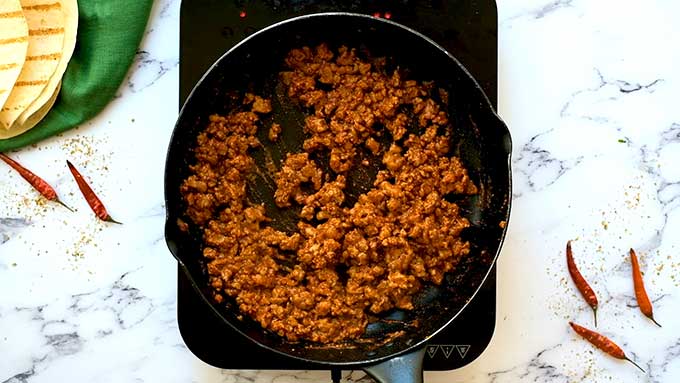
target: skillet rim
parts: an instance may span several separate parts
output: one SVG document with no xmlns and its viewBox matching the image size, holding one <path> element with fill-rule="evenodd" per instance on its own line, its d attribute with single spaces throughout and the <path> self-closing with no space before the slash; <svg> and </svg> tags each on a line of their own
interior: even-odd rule
<svg viewBox="0 0 680 383">
<path fill-rule="evenodd" d="M 276 349 L 253 338 L 226 319 L 210 300 L 203 292 L 186 265 L 177 254 L 177 248 L 169 233 L 169 227 L 175 223 L 168 208 L 169 195 L 168 170 L 172 148 L 176 146 L 178 132 L 181 128 L 180 124 L 187 108 L 194 95 L 202 86 L 207 77 L 211 75 L 218 67 L 221 62 L 243 45 L 260 35 L 287 24 L 313 18 L 336 17 L 363 18 L 371 23 L 384 23 L 403 30 L 422 40 L 424 44 L 429 44 L 445 55 L 457 65 L 461 72 L 471 83 L 471 88 L 475 88 L 483 101 L 484 112 L 494 119 L 504 131 L 504 136 L 498 139 L 504 144 L 499 146 L 504 150 L 507 157 L 507 200 L 504 205 L 507 206 L 503 215 L 505 222 L 509 224 L 512 201 L 512 177 L 511 166 L 512 144 L 510 132 L 506 124 L 498 114 L 485 92 L 476 79 L 457 58 L 430 38 L 418 31 L 397 22 L 364 14 L 349 12 L 317 12 L 294 17 L 277 22 L 259 30 L 248 36 L 236 44 L 215 60 L 196 83 L 186 98 L 179 112 L 169 141 L 165 164 L 164 185 L 164 198 L 166 207 L 165 236 L 167 246 L 194 289 L 202 299 L 220 319 L 241 335 L 263 348 L 297 360 L 330 366 L 367 366 L 397 357 L 412 352 L 417 349 L 447 326 L 460 315 L 475 297 L 493 269 L 500 253 L 507 233 L 507 224 L 501 231 L 495 253 L 478 285 L 458 310 L 435 331 L 399 351 L 375 358 L 369 357 L 359 361 L 332 361 L 311 359 L 292 354 Z"/>
</svg>

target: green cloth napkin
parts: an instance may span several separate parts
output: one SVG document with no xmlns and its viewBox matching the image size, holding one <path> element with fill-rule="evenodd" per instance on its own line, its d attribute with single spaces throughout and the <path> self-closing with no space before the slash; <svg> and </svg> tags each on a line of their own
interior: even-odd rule
<svg viewBox="0 0 680 383">
<path fill-rule="evenodd" d="M 0 141 L 0 152 L 16 149 L 39 141 L 77 126 L 98 114 L 114 96 L 127 73 L 136 53 L 146 26 L 153 0 L 78 0 L 79 14 L 79 23 L 75 50 L 63 77 L 61 91 L 52 109 L 38 125 L 20 136 Z"/>
</svg>

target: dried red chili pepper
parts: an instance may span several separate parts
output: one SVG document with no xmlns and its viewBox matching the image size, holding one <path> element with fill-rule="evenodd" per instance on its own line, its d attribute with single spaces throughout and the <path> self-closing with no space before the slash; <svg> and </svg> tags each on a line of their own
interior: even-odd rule
<svg viewBox="0 0 680 383">
<path fill-rule="evenodd" d="M 60 204 L 71 211 L 73 210 L 60 200 L 55 190 L 44 180 L 3 153 L 0 153 L 0 158 L 16 171 L 18 172 L 20 176 L 26 180 L 29 184 L 48 200 L 56 202 Z"/>
<path fill-rule="evenodd" d="M 574 283 L 585 300 L 593 310 L 595 327 L 597 327 L 597 318 L 598 300 L 594 291 L 579 271 L 574 261 L 571 246 L 571 241 L 568 241 L 566 247 L 566 253 L 568 270 Z"/>
<path fill-rule="evenodd" d="M 632 273 L 636 298 L 641 312 L 651 320 L 658 326 L 662 326 L 657 322 L 653 316 L 653 311 L 651 302 L 646 292 L 643 281 L 637 256 L 634 250 L 631 247 L 630 253 L 632 268 Z"/>
<path fill-rule="evenodd" d="M 84 196 L 89 205 L 98 218 L 104 221 L 118 224 L 122 224 L 116 221 L 110 216 L 102 202 L 100 200 L 79 172 L 71 162 L 67 160 L 67 164 L 81 192 Z"/>
<path fill-rule="evenodd" d="M 625 355 L 624 351 L 615 343 L 608 338 L 598 333 L 571 322 L 569 322 L 570 325 L 575 332 L 595 346 L 608 354 L 618 359 L 629 361 L 643 372 L 645 372 L 639 365 Z"/>
</svg>

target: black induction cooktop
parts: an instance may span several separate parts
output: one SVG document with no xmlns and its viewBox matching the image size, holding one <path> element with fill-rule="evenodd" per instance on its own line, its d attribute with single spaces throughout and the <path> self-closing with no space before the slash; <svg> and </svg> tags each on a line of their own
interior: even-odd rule
<svg viewBox="0 0 680 383">
<path fill-rule="evenodd" d="M 351 0 L 347 1 L 293 0 L 230 1 L 226 0 L 184 0 L 181 5 L 180 24 L 180 107 L 206 69 L 225 52 L 244 38 L 262 28 L 285 19 L 304 14 L 333 11 L 343 11 L 367 14 L 392 20 L 410 27 L 428 36 L 456 56 L 478 81 L 493 104 L 497 106 L 497 13 L 495 0 L 414 1 L 410 0 L 387 1 Z M 263 349 L 242 336 L 217 317 L 194 290 L 182 271 L 178 269 L 178 323 L 181 334 L 188 348 L 203 361 L 216 367 L 228 369 L 291 369 L 295 370 L 324 369 L 328 367 L 303 362 Z M 495 327 L 496 291 L 496 272 L 495 267 L 475 298 L 452 323 L 428 342 L 424 364 L 424 370 L 450 370 L 460 368 L 477 358 L 489 344 Z"/>
</svg>

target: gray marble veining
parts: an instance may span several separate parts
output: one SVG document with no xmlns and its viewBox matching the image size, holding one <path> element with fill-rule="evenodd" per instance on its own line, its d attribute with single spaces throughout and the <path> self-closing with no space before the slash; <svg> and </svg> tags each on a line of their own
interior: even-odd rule
<svg viewBox="0 0 680 383">
<path fill-rule="evenodd" d="M 490 346 L 479 359 L 457 371 L 426 373 L 425 380 L 430 383 L 461 381 L 481 383 L 626 382 L 674 383 L 680 380 L 680 326 L 676 319 L 680 306 L 680 200 L 680 79 L 680 50 L 671 48 L 680 38 L 680 29 L 676 22 L 680 1 L 499 0 L 499 111 L 513 134 L 513 209 L 508 235 L 498 265 L 498 298 L 496 330 Z M 179 0 L 158 0 L 154 5 L 146 34 L 119 96 L 103 113 L 85 126 L 16 153 L 27 166 L 56 178 L 61 193 L 77 209 L 74 213 L 41 201 L 9 167 L 0 167 L 0 383 L 66 382 L 171 382 L 284 383 L 331 382 L 328 371 L 223 371 L 202 363 L 185 347 L 176 324 L 176 266 L 163 241 L 164 212 L 162 178 L 166 147 L 174 122 L 177 97 Z M 564 267 L 564 244 L 571 238 L 579 267 L 600 297 L 598 331 L 615 340 L 646 372 L 601 353 L 571 331 L 569 320 L 592 328 L 592 312 L 575 289 Z M 105 199 L 110 212 L 125 223 L 121 227 L 97 222 L 62 169 L 53 162 L 66 156 L 84 165 L 94 187 Z M 637 250 L 659 329 L 640 313 L 632 289 L 629 247 Z M 343 382 L 371 382 L 362 371 L 343 371 Z"/>
</svg>

